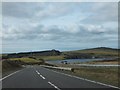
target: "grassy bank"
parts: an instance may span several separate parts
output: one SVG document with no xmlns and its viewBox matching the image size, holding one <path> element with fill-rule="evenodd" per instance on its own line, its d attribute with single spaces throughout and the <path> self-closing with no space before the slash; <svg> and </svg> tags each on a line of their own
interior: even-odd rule
<svg viewBox="0 0 120 90">
<path fill-rule="evenodd" d="M 2 67 L 2 76 L 5 76 L 12 72 L 16 71 L 17 70 L 22 69 L 22 66 L 13 61 L 7 60 L 3 61 L 1 61 Z"/>
<path fill-rule="evenodd" d="M 11 58 L 1 61 L 2 67 L 1 65 L 2 69 L 2 75 L 5 76 L 15 71 L 23 68 L 22 65 L 31 65 L 38 64 L 36 65 L 41 64 L 45 63 L 43 62 L 45 61 L 41 59 L 37 59 L 32 57 L 24 57 L 22 58 Z"/>
<path fill-rule="evenodd" d="M 102 67 L 79 67 L 81 68 L 76 69 L 78 68 L 74 69 L 74 73 L 73 74 L 78 76 L 81 77 L 96 81 L 108 84 L 116 86 L 118 86 L 118 68 L 114 68 L 113 66 L 113 68 L 109 67 L 110 68 Z"/>
</svg>

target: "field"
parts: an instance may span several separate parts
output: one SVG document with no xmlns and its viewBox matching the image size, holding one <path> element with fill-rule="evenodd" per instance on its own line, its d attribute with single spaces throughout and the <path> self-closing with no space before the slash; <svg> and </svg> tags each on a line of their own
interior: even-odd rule
<svg viewBox="0 0 120 90">
<path fill-rule="evenodd" d="M 104 60 L 106 61 L 102 60 L 104 61 L 95 61 L 83 63 L 81 64 L 103 64 L 110 65 L 108 64 L 115 65 L 119 64 L 119 61 L 118 63 L 119 60 Z"/>
<path fill-rule="evenodd" d="M 49 60 L 64 60 L 64 58 L 65 60 L 64 55 L 59 55 L 57 56 L 36 56 L 34 57 L 38 59 Z"/>
</svg>

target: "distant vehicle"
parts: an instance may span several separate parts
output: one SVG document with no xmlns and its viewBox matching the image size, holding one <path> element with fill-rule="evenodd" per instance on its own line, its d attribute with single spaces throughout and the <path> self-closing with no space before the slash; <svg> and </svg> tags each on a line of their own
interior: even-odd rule
<svg viewBox="0 0 120 90">
<path fill-rule="evenodd" d="M 68 64 L 68 62 L 66 61 L 61 61 L 62 64 Z"/>
</svg>

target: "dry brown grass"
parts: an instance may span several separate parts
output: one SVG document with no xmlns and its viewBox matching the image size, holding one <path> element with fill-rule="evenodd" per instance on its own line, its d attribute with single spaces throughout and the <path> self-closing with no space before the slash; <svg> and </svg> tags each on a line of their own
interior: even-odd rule
<svg viewBox="0 0 120 90">
<path fill-rule="evenodd" d="M 86 64 L 100 64 L 113 65 L 117 65 L 118 63 L 118 61 L 95 61 L 91 62 L 87 62 Z"/>
<path fill-rule="evenodd" d="M 110 84 L 116 86 L 118 86 L 118 77 L 119 79 L 118 74 L 118 68 L 110 68 L 102 67 L 104 68 L 98 67 L 90 67 L 92 68 L 88 67 L 82 67 L 78 69 L 75 69 L 74 74 L 81 77 L 89 79 L 96 81 L 102 82 L 103 83 Z"/>
</svg>

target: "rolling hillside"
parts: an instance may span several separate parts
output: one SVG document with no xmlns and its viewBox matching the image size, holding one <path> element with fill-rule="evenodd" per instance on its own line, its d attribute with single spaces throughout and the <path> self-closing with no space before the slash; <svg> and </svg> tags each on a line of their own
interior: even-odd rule
<svg viewBox="0 0 120 90">
<path fill-rule="evenodd" d="M 85 49 L 81 50 L 69 51 L 61 52 L 57 50 L 40 51 L 34 52 L 17 53 L 9 54 L 8 55 L 3 57 L 3 59 L 6 58 L 4 59 L 9 58 L 19 58 L 26 57 L 24 58 L 28 57 L 32 57 L 38 59 L 51 60 L 55 60 L 70 59 L 77 59 L 86 58 L 84 59 L 89 58 L 114 58 L 118 57 L 118 51 L 120 50 L 111 48 L 103 47 L 99 47 L 97 48 Z"/>
<path fill-rule="evenodd" d="M 98 48 L 84 49 L 83 50 L 69 51 L 63 52 L 63 53 L 66 57 L 67 58 L 104 58 L 111 57 L 109 58 L 114 57 L 118 57 L 118 52 L 119 50 L 118 49 L 114 49 L 105 47 L 98 47 Z"/>
</svg>

